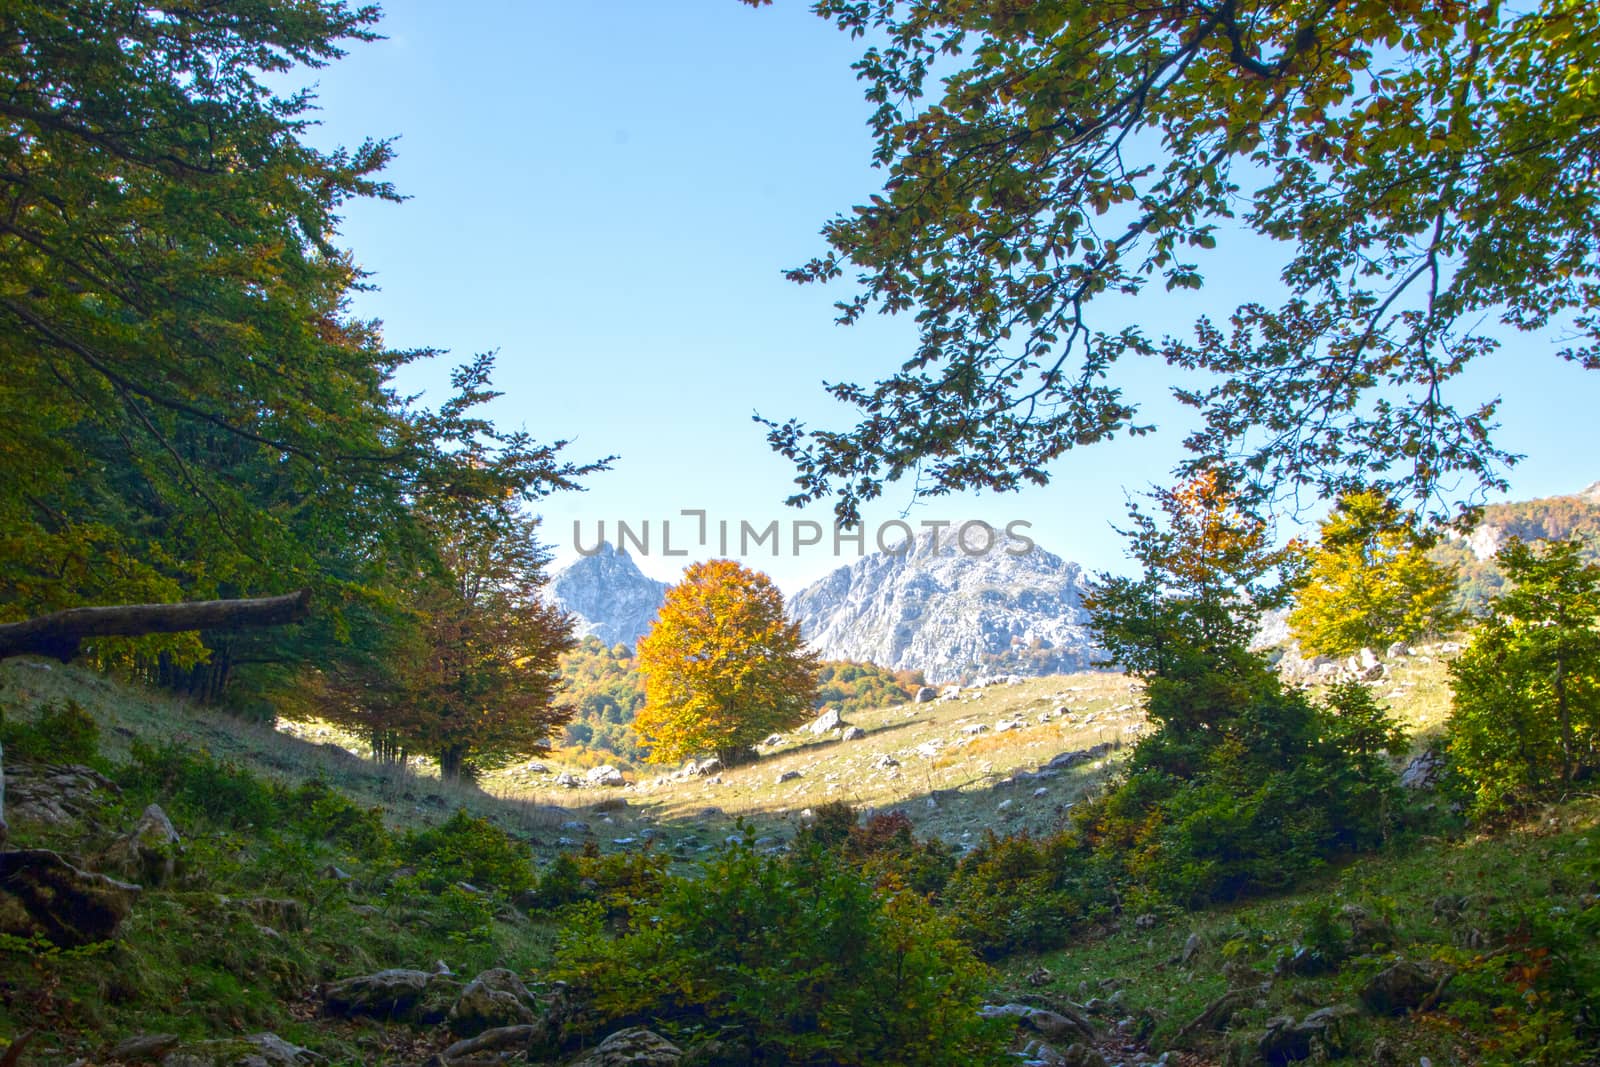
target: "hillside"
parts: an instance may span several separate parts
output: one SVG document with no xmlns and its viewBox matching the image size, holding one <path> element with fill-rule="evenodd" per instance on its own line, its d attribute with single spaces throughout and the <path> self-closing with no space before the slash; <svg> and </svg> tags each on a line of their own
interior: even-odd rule
<svg viewBox="0 0 1600 1067">
<path fill-rule="evenodd" d="M 61 822 L 31 819 L 13 787 L 13 847 L 50 847 L 93 867 L 150 802 L 162 805 L 181 839 L 172 875 L 145 886 L 109 948 L 40 951 L 40 942 L 0 938 L 0 1029 L 40 1028 L 24 1063 L 134 1062 L 136 1036 L 166 1065 L 245 1063 L 240 1038 L 263 1031 L 335 1063 L 418 1064 L 482 1026 L 443 1018 L 476 978 L 503 966 L 518 976 L 507 1018 L 556 1018 L 549 977 L 559 969 L 556 937 L 570 920 L 550 902 L 646 892 L 657 879 L 738 860 L 742 844 L 781 858 L 838 802 L 908 824 L 916 839 L 982 866 L 996 834 L 1051 835 L 1079 801 L 1096 793 L 1143 728 L 1137 694 L 1120 675 L 1089 673 L 949 690 L 941 699 L 854 712 L 819 733 L 806 727 L 772 739 L 755 765 L 643 775 L 620 789 L 561 785 L 561 765 L 526 765 L 488 776 L 477 789 L 366 763 L 335 744 L 337 733 L 312 727 L 314 741 L 244 724 L 75 668 L 15 660 L 0 667 L 0 699 L 8 741 L 46 708 L 76 700 L 99 725 L 94 765 L 107 783 L 79 796 Z M 1301 1020 L 1315 1007 L 1350 1003 L 1397 954 L 1457 969 L 1456 995 L 1422 1021 L 1338 1014 L 1337 1042 L 1362 1062 L 1479 1063 L 1484 1039 L 1534 1041 L 1544 1022 L 1483 1024 L 1472 1011 L 1501 1004 L 1501 959 L 1477 947 L 1497 940 L 1528 904 L 1577 917 L 1592 910 L 1599 807 L 1583 800 L 1493 835 L 1441 838 L 1358 860 L 1285 897 L 1197 912 L 1127 909 L 1099 917 L 1057 951 L 1002 954 L 986 983 L 990 1003 L 1045 1006 L 1086 1026 L 1078 1041 L 1112 1063 L 1214 1064 L 1259 1045 L 1281 1014 Z M 1434 649 L 1395 662 L 1380 687 L 1421 744 L 1443 718 L 1442 661 Z M 397 967 L 452 1004 L 386 1021 L 349 1006 L 350 979 Z M 569 1015 L 547 1052 L 511 1062 L 577 1062 L 599 1034 Z M 1213 1034 L 1184 1027 L 1246 976 L 1259 986 Z M 1339 946 L 1330 969 L 1284 970 L 1280 960 L 1308 944 Z M 25 749 L 9 741 L 8 767 L 24 798 L 36 789 Z M 1366 946 L 1351 938 L 1370 915 L 1388 940 Z M 1537 935 L 1560 947 L 1573 934 L 1560 922 Z M 479 1062 L 462 1052 L 444 1063 Z"/>
<path fill-rule="evenodd" d="M 1459 576 L 1459 607 L 1475 612 L 1504 588 L 1504 579 L 1492 557 L 1512 536 L 1527 541 L 1578 537 L 1587 542 L 1592 558 L 1600 559 L 1600 483 L 1596 483 L 1576 493 L 1486 506 L 1477 525 L 1465 536 L 1451 536 L 1435 546 L 1429 555 L 1437 562 L 1456 570 Z"/>
</svg>

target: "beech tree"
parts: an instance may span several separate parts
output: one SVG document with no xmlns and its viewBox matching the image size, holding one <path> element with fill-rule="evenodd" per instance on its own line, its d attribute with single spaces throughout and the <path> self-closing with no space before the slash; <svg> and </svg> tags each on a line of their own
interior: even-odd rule
<svg viewBox="0 0 1600 1067">
<path fill-rule="evenodd" d="M 869 102 L 882 190 L 825 224 L 823 253 L 788 273 L 798 283 L 828 282 L 850 273 L 855 288 L 838 303 L 844 324 L 874 312 L 914 315 L 920 339 L 896 369 L 875 381 L 827 384 L 854 421 L 838 429 L 767 420 L 770 444 L 797 467 L 796 504 L 833 496 L 842 519 L 907 473 L 928 494 L 1046 482 L 1047 464 L 1068 449 L 1145 430 L 1125 363 L 1155 357 L 1187 373 L 1176 396 L 1198 413 L 1191 470 L 1234 464 L 1264 492 L 1312 483 L 1331 495 L 1360 482 L 1424 505 L 1456 473 L 1495 487 L 1510 456 L 1492 443 L 1495 398 L 1464 395 L 1457 377 L 1499 345 L 1496 329 L 1552 330 L 1561 358 L 1600 368 L 1600 6 L 1575 0 L 1537 0 L 1516 10 L 1499 3 L 1341 3 L 1322 0 L 1067 0 L 1063 2 L 817 0 L 815 11 L 868 44 L 855 68 Z M 1202 253 L 1243 229 L 1283 249 L 1282 286 L 1197 321 L 1192 336 L 1159 337 L 1101 314 L 1102 298 L 1203 286 Z"/>
<path fill-rule="evenodd" d="M 1319 546 L 1308 552 L 1309 564 L 1289 619 L 1291 633 L 1306 652 L 1336 656 L 1348 655 L 1368 646 L 1380 648 L 1394 641 L 1409 641 L 1449 626 L 1455 618 L 1449 608 L 1455 585 L 1452 573 L 1426 556 L 1426 545 L 1410 520 L 1392 501 L 1371 490 L 1343 495 L 1332 514 L 1321 525 Z"/>
<path fill-rule="evenodd" d="M 690 565 L 682 581 L 668 590 L 656 622 L 637 645 L 637 661 L 645 682 L 645 703 L 635 718 L 634 729 L 651 748 L 651 761 L 670 762 L 700 753 L 715 753 L 726 762 L 768 734 L 797 726 L 810 715 L 816 691 L 818 657 L 803 647 L 799 625 L 786 616 L 781 593 L 767 576 L 726 559 Z"/>
</svg>

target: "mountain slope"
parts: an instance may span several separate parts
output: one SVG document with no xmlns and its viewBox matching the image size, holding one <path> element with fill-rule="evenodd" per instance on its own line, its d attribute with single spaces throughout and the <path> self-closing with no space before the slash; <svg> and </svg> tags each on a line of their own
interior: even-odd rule
<svg viewBox="0 0 1600 1067">
<path fill-rule="evenodd" d="M 867 661 L 895 670 L 922 670 L 930 683 L 956 680 L 965 674 L 1002 672 L 1035 675 L 1076 671 L 1093 665 L 1098 653 L 1085 627 L 1089 617 L 1081 604 L 1087 582 L 1080 567 L 1038 547 L 998 534 L 991 551 L 980 555 L 963 554 L 947 531 L 935 544 L 935 532 L 928 531 L 904 555 L 874 554 L 838 569 L 791 598 L 790 611 L 809 643 L 828 659 Z"/>
</svg>

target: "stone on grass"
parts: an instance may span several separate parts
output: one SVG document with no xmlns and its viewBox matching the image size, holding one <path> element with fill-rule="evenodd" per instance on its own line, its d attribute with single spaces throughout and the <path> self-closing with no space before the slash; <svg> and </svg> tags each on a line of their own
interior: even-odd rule
<svg viewBox="0 0 1600 1067">
<path fill-rule="evenodd" d="M 55 852 L 39 849 L 0 852 L 0 932 L 24 939 L 39 935 L 61 947 L 77 947 L 110 939 L 131 910 L 142 887 L 78 869 Z"/>
</svg>

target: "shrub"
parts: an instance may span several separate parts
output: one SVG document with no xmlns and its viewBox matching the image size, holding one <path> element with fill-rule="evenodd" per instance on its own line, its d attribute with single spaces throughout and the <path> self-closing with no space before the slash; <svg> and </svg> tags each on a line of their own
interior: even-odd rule
<svg viewBox="0 0 1600 1067">
<path fill-rule="evenodd" d="M 1090 861 L 1073 834 L 1060 833 L 1037 839 L 1027 835 L 999 837 L 992 835 L 959 862 L 940 896 L 943 909 L 952 916 L 958 935 L 988 959 L 1016 951 L 1039 951 L 1064 944 L 1075 927 L 1111 913 L 1109 882 Z"/>
<path fill-rule="evenodd" d="M 536 909 L 550 910 L 582 902 L 598 903 L 608 918 L 626 917 L 637 903 L 658 896 L 666 878 L 668 858 L 649 849 L 604 856 L 591 841 L 581 853 L 561 853 L 537 877 L 533 905 Z"/>
<path fill-rule="evenodd" d="M 597 913 L 575 918 L 559 946 L 559 975 L 582 989 L 605 1020 L 642 1016 L 681 1026 L 725 1028 L 724 1039 L 741 1045 L 740 1061 L 755 1064 L 1001 1064 L 1007 1027 L 978 1017 L 975 1009 L 992 976 L 955 937 L 953 927 L 918 894 L 877 888 L 835 853 L 811 844 L 788 856 L 762 856 L 739 844 L 708 863 L 703 878 L 667 880 L 659 899 L 635 910 L 631 929 L 619 939 L 605 936 Z"/>
<path fill-rule="evenodd" d="M 132 796 L 158 800 L 171 813 L 201 819 L 219 827 L 236 828 L 253 827 L 263 829 L 280 825 L 285 818 L 284 791 L 264 781 L 234 763 L 214 761 L 204 750 L 192 751 L 172 742 L 155 748 L 137 740 L 133 743 L 131 761 L 117 771 L 118 784 Z"/>
<path fill-rule="evenodd" d="M 7 722 L 0 718 L 0 743 L 8 760 L 23 762 L 70 764 L 88 763 L 97 757 L 100 727 L 93 717 L 74 700 L 69 699 L 62 703 L 41 705 L 32 722 Z"/>
<path fill-rule="evenodd" d="M 296 829 L 305 837 L 334 844 L 364 858 L 373 859 L 386 853 L 394 839 L 383 823 L 381 807 L 362 808 L 320 781 L 312 781 L 301 786 L 291 794 L 289 807 Z"/>
<path fill-rule="evenodd" d="M 530 888 L 533 883 L 531 860 L 526 848 L 489 820 L 473 816 L 460 808 L 448 819 L 438 826 L 406 835 L 405 853 L 417 869 L 416 883 L 436 894 L 457 883 L 464 882 L 478 889 L 491 890 L 510 895 Z"/>
</svg>

